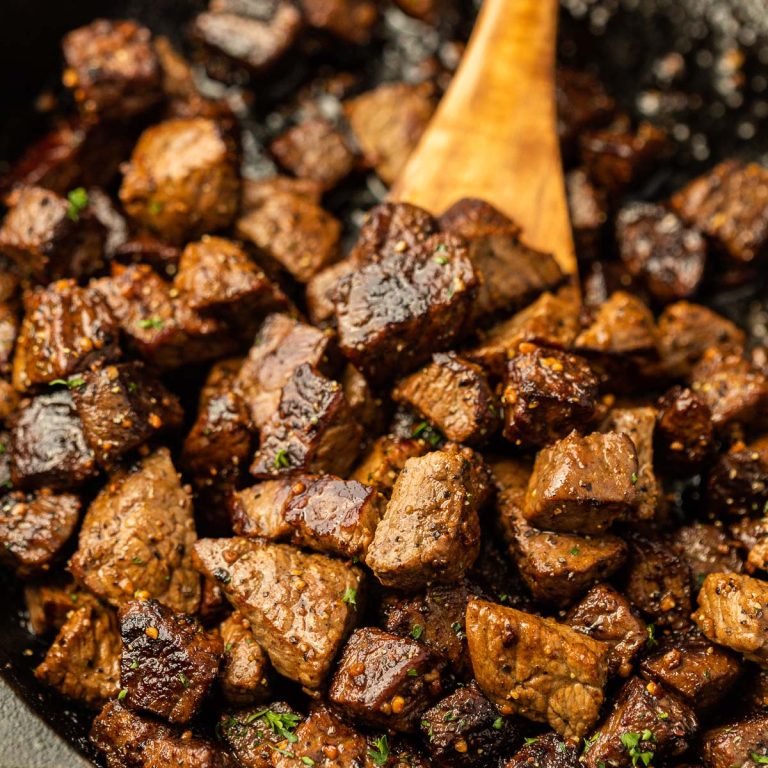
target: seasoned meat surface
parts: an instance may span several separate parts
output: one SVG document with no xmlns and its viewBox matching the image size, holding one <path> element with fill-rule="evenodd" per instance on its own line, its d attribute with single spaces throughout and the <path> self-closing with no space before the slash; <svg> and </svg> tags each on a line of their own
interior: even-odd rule
<svg viewBox="0 0 768 768">
<path fill-rule="evenodd" d="M 255 639 L 250 629 L 250 622 L 235 610 L 220 626 L 221 639 L 224 645 L 224 655 L 219 674 L 219 681 L 223 695 L 228 701 L 240 705 L 266 701 L 270 695 L 269 662 L 265 653 Z"/>
<path fill-rule="evenodd" d="M 703 734 L 702 754 L 703 762 L 706 768 L 729 768 L 734 765 L 756 766 L 764 762 L 760 759 L 768 756 L 768 716 L 757 715 L 731 724 L 714 728 Z"/>
</svg>

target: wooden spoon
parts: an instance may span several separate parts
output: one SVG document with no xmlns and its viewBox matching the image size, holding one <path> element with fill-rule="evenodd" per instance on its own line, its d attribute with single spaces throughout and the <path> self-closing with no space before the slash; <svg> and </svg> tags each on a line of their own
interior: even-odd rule
<svg viewBox="0 0 768 768">
<path fill-rule="evenodd" d="M 553 253 L 564 272 L 576 277 L 577 268 L 569 220 L 556 125 L 555 88 L 555 56 L 558 0 L 485 0 L 459 69 L 420 142 L 391 191 L 391 199 L 414 203 L 438 214 L 461 197 L 479 197 L 491 203 L 523 226 L 523 240 L 534 248 Z"/>
</svg>

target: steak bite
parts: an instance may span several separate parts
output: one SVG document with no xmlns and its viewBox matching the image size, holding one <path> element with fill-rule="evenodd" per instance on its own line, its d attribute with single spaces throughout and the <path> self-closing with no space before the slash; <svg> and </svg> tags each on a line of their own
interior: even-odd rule
<svg viewBox="0 0 768 768">
<path fill-rule="evenodd" d="M 464 443 L 475 443 L 483 441 L 495 432 L 499 424 L 498 406 L 482 368 L 452 352 L 434 354 L 430 363 L 415 373 L 400 381 L 392 392 L 394 401 L 409 405 L 439 429 L 449 440 Z"/>
<path fill-rule="evenodd" d="M 763 757 L 768 756 L 768 715 L 756 715 L 745 719 L 712 729 L 703 734 L 701 752 L 703 763 L 707 768 L 730 768 L 735 765 L 752 767 L 764 763 Z"/>
<path fill-rule="evenodd" d="M 706 493 L 709 508 L 719 516 L 724 513 L 731 515 L 751 515 L 763 511 L 768 501 L 768 438 L 764 437 L 746 445 L 740 441 L 733 444 L 727 453 L 721 454 L 707 476 Z"/>
<path fill-rule="evenodd" d="M 47 571 L 74 533 L 79 521 L 81 504 L 79 498 L 72 494 L 55 494 L 46 488 L 36 492 L 27 494 L 16 491 L 0 496 L 0 560 L 20 577 L 25 578 L 42 571 Z"/>
<path fill-rule="evenodd" d="M 262 648 L 256 641 L 250 629 L 250 622 L 236 611 L 221 623 L 220 632 L 225 654 L 219 675 L 219 681 L 223 695 L 228 702 L 243 705 L 266 701 L 270 696 L 269 662 Z"/>
<path fill-rule="evenodd" d="M 120 680 L 126 702 L 131 708 L 144 710 L 175 723 L 187 723 L 197 712 L 217 675 L 223 652 L 223 644 L 220 635 L 208 635 L 194 617 L 184 614 L 178 614 L 155 600 L 134 600 L 123 605 L 119 612 L 120 629 L 123 645 L 120 669 Z"/>
<path fill-rule="evenodd" d="M 412 732 L 417 729 L 420 716 L 441 691 L 441 671 L 445 662 L 426 646 L 410 638 L 399 637 L 372 627 L 366 627 L 354 631 L 345 645 L 329 689 L 329 699 L 348 716 L 362 723 L 400 732 Z"/>
<path fill-rule="evenodd" d="M 396 248 L 376 262 L 367 264 L 342 278 L 336 291 L 335 307 L 341 350 L 372 383 L 380 383 L 392 378 L 396 371 L 407 371 L 425 361 L 431 353 L 451 346 L 464 332 L 478 284 L 478 280 L 464 243 L 452 235 L 435 235 L 411 249 L 400 250 Z"/>
<path fill-rule="evenodd" d="M 534 765 L 540 768 L 579 768 L 582 764 L 580 760 L 580 751 L 577 745 L 573 742 L 561 740 L 556 733 L 551 732 L 525 739 L 525 744 L 511 757 L 499 764 L 504 768 L 529 768 Z"/>
<path fill-rule="evenodd" d="M 649 754 L 648 761 L 681 755 L 688 749 L 698 729 L 698 721 L 692 709 L 680 699 L 656 683 L 646 684 L 641 678 L 633 677 L 624 685 L 611 712 L 595 733 L 584 759 L 585 768 L 597 768 L 602 764 L 628 768 L 642 759 L 644 765 L 647 760 L 642 755 Z"/>
<path fill-rule="evenodd" d="M 438 224 L 432 215 L 424 209 L 406 202 L 383 202 L 369 209 L 366 213 L 356 241 L 349 255 L 349 260 L 358 265 L 379 261 L 389 253 L 401 249 L 412 250 L 427 241 L 430 236 L 438 232 Z"/>
<path fill-rule="evenodd" d="M 119 356 L 119 329 L 107 303 L 97 292 L 89 288 L 78 287 L 74 280 L 61 280 L 27 293 L 24 299 L 24 316 L 16 346 L 13 364 L 13 383 L 16 390 L 23 391 L 35 385 L 50 383 L 97 365 L 114 360 Z"/>
<path fill-rule="evenodd" d="M 510 608 L 480 600 L 470 600 L 467 609 L 466 629 L 471 660 L 478 684 L 488 698 L 505 712 L 515 713 L 532 720 L 547 723 L 563 737 L 581 739 L 598 717 L 603 701 L 603 691 L 607 678 L 610 647 L 553 620 L 532 615 Z"/>
<path fill-rule="evenodd" d="M 593 418 L 597 402 L 598 380 L 585 359 L 554 349 L 535 346 L 527 342 L 520 345 L 507 364 L 502 400 L 504 407 L 504 437 L 516 445 L 533 446 L 544 446 L 563 438 L 573 430 L 585 427 Z"/>
<path fill-rule="evenodd" d="M 172 244 L 178 244 L 227 227 L 234 219 L 239 204 L 239 181 L 235 150 L 232 141 L 215 121 L 202 118 L 170 119 L 146 129 L 138 140 L 126 169 L 120 191 L 120 199 L 127 213 L 138 225 L 155 233 Z"/>
<path fill-rule="evenodd" d="M 291 497 L 294 478 L 284 477 L 276 480 L 267 480 L 250 487 L 234 492 L 229 499 L 229 509 L 233 529 L 236 534 L 247 537 L 263 538 L 275 541 L 286 540 L 290 536 L 291 528 L 285 521 L 284 514 L 288 499 Z"/>
<path fill-rule="evenodd" d="M 195 564 L 200 571 L 220 583 L 227 598 L 249 621 L 255 639 L 264 650 L 278 673 L 309 688 L 318 688 L 330 671 L 333 660 L 357 617 L 357 606 L 362 599 L 361 587 L 364 576 L 360 569 L 322 555 L 302 553 L 289 545 L 268 543 L 254 539 L 202 539 L 195 547 Z"/>
<path fill-rule="evenodd" d="M 524 518 L 532 525 L 543 529 L 594 534 L 604 532 L 616 519 L 628 519 L 634 515 L 640 499 L 636 485 L 638 481 L 638 461 L 635 446 L 627 435 L 619 433 L 595 433 L 583 437 L 574 432 L 551 446 L 539 451 L 529 483 L 524 506 Z"/>
<path fill-rule="evenodd" d="M 29 626 L 33 634 L 37 637 L 44 637 L 58 632 L 67 620 L 71 612 L 96 599 L 89 593 L 76 587 L 70 580 L 60 579 L 49 581 L 34 581 L 24 586 L 24 600 L 29 618 Z"/>
<path fill-rule="evenodd" d="M 392 435 L 385 435 L 376 439 L 367 453 L 353 471 L 352 478 L 375 488 L 386 497 L 390 496 L 395 483 L 406 462 L 410 458 L 422 456 L 429 451 L 430 447 L 426 440 L 421 438 L 405 438 Z"/>
<path fill-rule="evenodd" d="M 200 578 L 191 567 L 190 554 L 196 538 L 190 498 L 180 482 L 167 449 L 161 448 L 127 469 L 118 470 L 92 502 L 85 516 L 80 532 L 78 549 L 70 561 L 70 569 L 77 580 L 107 602 L 118 607 L 132 598 L 136 591 L 145 592 L 173 610 L 193 613 L 198 607 L 200 596 Z"/>
<path fill-rule="evenodd" d="M 658 465 L 664 473 L 679 476 L 688 476 L 698 473 L 708 462 L 714 452 L 714 431 L 711 418 L 711 410 L 703 398 L 691 389 L 675 386 L 666 392 L 657 403 L 658 409 L 654 434 L 654 448 L 659 457 Z"/>
<path fill-rule="evenodd" d="M 396 480 L 391 497 L 368 552 L 366 562 L 383 585 L 399 589 L 414 590 L 436 583 L 450 584 L 460 578 L 474 562 L 479 554 L 480 538 L 479 510 L 489 494 L 490 488 L 488 473 L 480 458 L 469 449 L 451 448 L 408 460 Z"/>
<path fill-rule="evenodd" d="M 689 566 L 693 583 L 698 590 L 708 573 L 737 572 L 742 570 L 743 563 L 738 551 L 738 543 L 724 533 L 722 526 L 695 522 L 689 525 L 680 527 L 669 535 L 670 544 L 677 553 Z"/>
<path fill-rule="evenodd" d="M 442 231 L 450 232 L 468 240 L 475 238 L 494 234 L 505 233 L 515 236 L 521 235 L 522 230 L 521 226 L 487 201 L 477 198 L 461 198 L 450 206 L 440 215 L 438 223 Z"/>
</svg>

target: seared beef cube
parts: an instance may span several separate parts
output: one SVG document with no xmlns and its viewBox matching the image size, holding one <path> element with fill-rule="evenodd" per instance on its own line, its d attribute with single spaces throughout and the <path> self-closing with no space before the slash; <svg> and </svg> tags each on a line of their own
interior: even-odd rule
<svg viewBox="0 0 768 768">
<path fill-rule="evenodd" d="M 744 347 L 745 333 L 729 320 L 704 306 L 684 301 L 680 301 L 666 307 L 660 316 L 658 322 L 658 344 L 664 370 L 670 377 L 687 378 L 708 347 L 717 347 L 723 350 L 739 351 Z"/>
<path fill-rule="evenodd" d="M 385 430 L 387 414 L 382 398 L 375 395 L 366 379 L 360 371 L 348 362 L 344 368 L 341 377 L 341 382 L 345 397 L 356 421 L 361 424 L 367 434 L 378 434 Z"/>
<path fill-rule="evenodd" d="M 551 446 L 539 451 L 529 483 L 524 506 L 524 516 L 531 525 L 544 529 L 568 532 L 601 533 L 616 520 L 630 518 L 634 513 L 640 500 L 636 485 L 638 481 L 638 461 L 635 447 L 630 438 L 620 433 L 595 433 L 582 437 L 574 432 Z"/>
<path fill-rule="evenodd" d="M 672 547 L 658 539 L 634 538 L 630 545 L 630 561 L 625 593 L 632 603 L 645 615 L 660 626 L 680 630 L 690 625 L 690 614 L 692 609 L 691 594 L 691 573 L 687 562 L 676 554 Z"/>
<path fill-rule="evenodd" d="M 584 169 L 578 168 L 566 174 L 566 191 L 577 258 L 581 264 L 597 261 L 601 253 L 604 226 L 607 219 L 608 202 L 606 192 L 593 185 Z"/>
<path fill-rule="evenodd" d="M 368 43 L 370 39 L 374 25 L 378 19 L 378 12 L 376 4 L 370 0 L 302 0 L 302 5 L 305 17 L 310 26 L 327 32 L 345 42 L 361 45 Z"/>
<path fill-rule="evenodd" d="M 38 637 L 43 637 L 59 631 L 66 622 L 71 612 L 96 600 L 90 593 L 80 589 L 69 580 L 57 580 L 49 582 L 31 582 L 24 587 L 24 599 L 29 619 L 29 626 L 33 634 Z"/>
<path fill-rule="evenodd" d="M 429 451 L 430 447 L 425 439 L 404 438 L 388 435 L 378 438 L 353 472 L 352 478 L 373 487 L 389 498 L 396 481 L 406 462 L 410 458 L 422 456 Z"/>
<path fill-rule="evenodd" d="M 608 675 L 610 645 L 595 640 L 549 618 L 542 618 L 507 607 L 479 600 L 471 600 L 467 607 L 466 627 L 470 656 L 477 681 L 484 694 L 505 714 L 518 714 L 531 720 L 545 722 L 566 739 L 581 739 L 598 717 L 603 700 L 603 691 Z"/>
<path fill-rule="evenodd" d="M 417 729 L 420 716 L 441 691 L 440 675 L 445 662 L 427 647 L 413 639 L 396 636 L 372 627 L 355 630 L 345 645 L 329 689 L 329 698 L 348 716 L 363 723 L 400 732 L 411 732 Z"/>
<path fill-rule="evenodd" d="M 667 137 L 664 131 L 647 122 L 641 122 L 636 131 L 610 128 L 586 133 L 580 137 L 580 152 L 582 161 L 591 179 L 614 196 L 622 193 L 628 188 L 646 178 L 668 148 Z"/>
<path fill-rule="evenodd" d="M 488 438 L 495 432 L 499 424 L 498 405 L 481 367 L 462 358 L 454 352 L 433 354 L 432 362 L 412 375 L 400 381 L 393 391 L 392 396 L 395 401 L 407 404 L 423 416 L 451 441 L 466 443 L 476 443 Z"/>
<path fill-rule="evenodd" d="M 747 264 L 764 254 L 768 233 L 768 171 L 760 165 L 753 163 L 744 164 L 734 159 L 720 164 L 673 195 L 670 203 L 682 218 L 698 228 L 734 261 Z"/>
<path fill-rule="evenodd" d="M 730 527 L 730 531 L 743 550 L 747 550 L 748 554 L 743 569 L 750 574 L 755 570 L 768 570 L 768 516 L 757 519 L 743 517 Z M 740 569 L 721 568 L 720 572 L 726 572 Z"/>
<path fill-rule="evenodd" d="M 688 227 L 672 212 L 659 205 L 647 203 L 633 203 L 622 210 L 617 218 L 617 235 L 620 257 L 630 274 L 642 280 L 653 297 L 663 304 L 690 296 L 695 293 L 703 277 L 706 264 L 706 243 L 699 231 Z"/>
<path fill-rule="evenodd" d="M 644 648 L 648 639 L 646 624 L 634 614 L 629 603 L 625 597 L 608 585 L 601 584 L 592 588 L 581 601 L 571 608 L 566 617 L 566 623 L 575 630 L 608 644 L 611 648 L 608 659 L 611 670 L 625 678 L 632 672 L 632 662 L 637 653 Z"/>
<path fill-rule="evenodd" d="M 700 637 L 692 636 L 672 637 L 657 651 L 643 660 L 639 668 L 646 679 L 654 680 L 683 698 L 697 711 L 705 711 L 721 700 L 732 688 L 741 674 L 743 665 L 731 652 Z"/>
<path fill-rule="evenodd" d="M 203 768 L 239 768 L 235 761 L 215 743 L 199 737 L 189 737 L 188 732 L 184 732 L 179 736 L 174 735 L 166 738 L 150 739 L 144 747 L 139 749 L 143 759 L 140 768 L 159 768 L 163 766 L 191 766 Z"/>
<path fill-rule="evenodd" d="M 86 442 L 83 426 L 74 408 L 71 394 L 66 388 L 35 397 L 22 403 L 14 418 L 11 433 L 11 477 L 14 487 L 65 489 L 77 486 L 96 473 L 96 464 L 93 452 Z"/>
<path fill-rule="evenodd" d="M 313 324 L 323 327 L 328 325 L 335 320 L 335 313 L 334 300 L 337 286 L 342 277 L 353 272 L 357 269 L 358 263 L 349 257 L 317 272 L 306 284 L 306 301 L 308 315 Z"/>
<path fill-rule="evenodd" d="M 82 374 L 83 384 L 72 388 L 72 398 L 83 426 L 86 441 L 94 453 L 98 462 L 107 468 L 126 453 L 151 439 L 153 435 L 180 427 L 183 419 L 183 413 L 177 397 L 170 392 L 157 380 L 146 372 L 143 363 L 133 362 L 109 366 Z"/>
<path fill-rule="evenodd" d="M 648 762 L 668 756 L 675 757 L 686 751 L 698 729 L 698 721 L 692 709 L 680 699 L 656 683 L 646 684 L 642 679 L 634 677 L 624 685 L 611 712 L 595 734 L 596 738 L 586 750 L 584 762 L 587 768 L 597 768 L 602 764 L 628 768 L 641 760 L 645 763 L 644 754 L 649 753 Z"/>
<path fill-rule="evenodd" d="M 135 600 L 124 605 L 119 612 L 120 629 L 123 645 L 120 670 L 120 680 L 126 702 L 131 708 L 144 710 L 175 723 L 187 723 L 196 713 L 217 675 L 223 652 L 223 644 L 220 636 L 206 634 L 196 619 L 188 615 L 175 613 L 155 600 Z"/>
<path fill-rule="evenodd" d="M 244 768 L 272 768 L 272 753 L 286 741 L 286 733 L 292 738 L 294 730 L 303 718 L 288 704 L 278 701 L 270 704 L 268 708 L 257 707 L 223 714 L 217 726 L 217 731 Z"/>
<path fill-rule="evenodd" d="M 287 473 L 306 472 L 346 475 L 353 465 L 359 452 L 362 429 L 354 419 L 339 383 L 326 378 L 306 362 L 297 368 L 283 388 L 278 409 L 261 430 L 260 445 L 249 470 L 257 478 L 265 479 Z"/>
<path fill-rule="evenodd" d="M 278 408 L 282 389 L 301 365 L 307 362 L 322 371 L 331 372 L 334 353 L 332 335 L 283 314 L 274 314 L 266 318 L 236 378 L 235 386 L 248 408 L 252 422 L 259 429 L 264 427 Z"/>
<path fill-rule="evenodd" d="M 80 288 L 71 280 L 60 280 L 44 288 L 37 288 L 25 295 L 25 314 L 16 348 L 13 367 L 13 382 L 16 389 L 22 391 L 37 384 L 51 383 L 56 379 L 62 379 L 96 365 L 113 360 L 119 356 L 118 328 L 107 304 L 99 294 L 90 288 Z"/>
<path fill-rule="evenodd" d="M 579 749 L 573 742 L 563 741 L 553 731 L 534 737 L 525 739 L 525 745 L 511 757 L 501 763 L 502 768 L 529 768 L 534 765 L 540 768 L 579 768 L 581 764 L 579 757 Z"/>
<path fill-rule="evenodd" d="M 654 435 L 654 448 L 659 457 L 658 466 L 665 473 L 680 476 L 690 476 L 700 471 L 708 461 L 714 452 L 714 433 L 710 408 L 701 396 L 689 388 L 677 386 L 666 392 L 658 402 L 658 410 Z"/>
<path fill-rule="evenodd" d="M 438 765 L 453 768 L 460 766 L 485 766 L 518 739 L 517 729 L 511 721 L 504 718 L 473 682 L 466 687 L 461 688 L 440 701 L 423 715 L 420 726 L 432 758 Z"/>
<path fill-rule="evenodd" d="M 82 188 L 71 190 L 67 199 L 41 187 L 23 187 L 13 193 L 9 201 L 9 210 L 0 229 L 0 252 L 15 263 L 20 273 L 40 283 L 46 283 L 53 279 L 68 277 L 82 278 L 94 273 L 104 266 L 103 250 L 106 236 L 105 229 L 88 208 L 88 193 Z"/>
<path fill-rule="evenodd" d="M 329 121 L 323 118 L 313 118 L 302 122 L 289 129 L 271 142 L 270 151 L 282 167 L 299 178 L 305 178 L 318 182 L 324 190 L 334 189 L 353 169 L 356 162 L 355 156 L 343 134 Z"/>
<path fill-rule="evenodd" d="M 706 489 L 708 505 L 718 516 L 725 512 L 731 515 L 749 515 L 763 511 L 768 501 L 768 438 L 763 438 L 747 445 L 741 442 L 735 443 L 728 452 L 720 456 L 708 475 Z"/>
<path fill-rule="evenodd" d="M 701 751 L 703 762 L 706 768 L 730 768 L 735 765 L 753 767 L 765 762 L 763 758 L 768 757 L 768 716 L 757 715 L 752 717 L 707 731 L 703 736 Z"/>
<path fill-rule="evenodd" d="M 190 554 L 196 538 L 190 498 L 181 485 L 167 449 L 161 448 L 130 468 L 117 471 L 90 505 L 80 530 L 79 547 L 68 565 L 75 578 L 102 599 L 116 606 L 122 605 L 138 591 L 157 599 L 174 610 L 192 613 L 197 609 L 200 597 L 199 577 L 191 567 Z"/>
<path fill-rule="evenodd" d="M 385 184 L 390 185 L 397 179 L 430 120 L 435 108 L 434 86 L 426 82 L 415 84 L 397 82 L 383 84 L 344 103 L 344 109 L 353 133 L 368 164 L 374 168 Z"/>
<path fill-rule="evenodd" d="M 34 670 L 37 679 L 55 688 L 63 695 L 80 701 L 90 706 L 100 706 L 118 693 L 120 658 L 120 637 L 116 618 L 112 610 L 88 600 L 83 606 L 71 611 L 41 664 Z"/>
<path fill-rule="evenodd" d="M 269 663 L 265 653 L 255 639 L 250 629 L 250 623 L 236 610 L 219 626 L 225 654 L 219 676 L 219 680 L 222 692 L 227 701 L 243 705 L 267 700 L 270 694 Z"/>
<path fill-rule="evenodd" d="M 18 576 L 24 578 L 40 571 L 46 571 L 73 534 L 79 521 L 80 499 L 72 494 L 53 494 L 47 488 L 35 493 L 10 492 L 0 497 L 0 560 L 15 571 Z"/>
<path fill-rule="evenodd" d="M 146 129 L 138 140 L 126 169 L 120 191 L 120 199 L 128 215 L 138 224 L 173 244 L 179 244 L 226 227 L 233 222 L 239 203 L 239 181 L 235 149 L 231 140 L 214 120 L 198 118 L 194 119 L 170 119 Z"/>
<path fill-rule="evenodd" d="M 704 635 L 714 642 L 743 654 L 746 659 L 752 660 L 764 666 L 768 665 L 768 601 L 768 582 L 735 573 L 714 573 L 706 577 L 698 596 L 698 607 L 692 617 Z"/>
<path fill-rule="evenodd" d="M 316 274 L 336 261 L 338 257 L 341 225 L 337 219 L 318 205 L 302 196 L 287 192 L 276 192 L 246 212 L 237 220 L 235 229 L 239 237 L 254 244 L 262 252 L 286 270 L 299 282 L 306 283 Z"/>
<path fill-rule="evenodd" d="M 289 176 L 277 175 L 255 179 L 247 178 L 242 179 L 241 200 L 241 210 L 246 211 L 260 206 L 267 199 L 275 194 L 287 192 L 304 198 L 308 201 L 316 204 L 320 204 L 323 192 L 321 185 L 317 182 L 310 179 L 293 178 Z"/>
<path fill-rule="evenodd" d="M 504 406 L 504 437 L 516 445 L 533 446 L 544 446 L 563 438 L 573 430 L 586 426 L 594 415 L 599 382 L 584 358 L 554 349 L 523 343 L 508 362 L 502 398 Z"/>
<path fill-rule="evenodd" d="M 447 208 L 439 217 L 440 230 L 452 233 L 469 240 L 489 235 L 504 233 L 514 236 L 521 235 L 521 227 L 515 222 L 488 202 L 477 198 L 462 198 Z"/>
<path fill-rule="evenodd" d="M 490 491 L 488 473 L 479 456 L 468 449 L 450 448 L 408 460 L 396 480 L 392 495 L 367 554 L 366 562 L 383 585 L 400 589 L 415 590 L 433 583 L 453 583 L 470 568 L 479 555 L 480 535 L 479 511 Z"/>
<path fill-rule="evenodd" d="M 385 255 L 379 262 L 368 264 L 342 278 L 338 286 L 335 299 L 336 315 L 342 352 L 375 384 L 390 379 L 396 371 L 407 371 L 427 359 L 431 353 L 451 346 L 464 333 L 478 281 L 464 243 L 452 235 L 435 235 L 410 250 L 394 251 Z"/>
<path fill-rule="evenodd" d="M 278 673 L 309 688 L 317 688 L 328 674 L 333 661 L 347 634 L 357 619 L 357 604 L 362 605 L 363 572 L 358 568 L 319 554 L 305 554 L 288 545 L 267 543 L 262 540 L 234 538 L 230 539 L 202 539 L 195 547 L 195 564 L 201 572 L 219 581 L 227 598 L 249 621 L 255 639 L 264 650 Z"/>
<path fill-rule="evenodd" d="M 670 543 L 677 553 L 689 566 L 694 585 L 698 588 L 708 574 L 720 572 L 737 572 L 742 570 L 742 561 L 737 550 L 737 543 L 731 539 L 716 525 L 696 522 L 679 528 L 670 534 Z"/>
<path fill-rule="evenodd" d="M 356 242 L 348 258 L 358 264 L 364 264 L 380 260 L 390 251 L 404 248 L 408 250 L 415 248 L 437 232 L 437 223 L 432 215 L 422 208 L 405 202 L 383 202 L 367 211 Z"/>
<path fill-rule="evenodd" d="M 291 529 L 284 519 L 284 511 L 288 500 L 292 494 L 293 478 L 288 477 L 277 480 L 268 480 L 236 492 L 230 498 L 230 514 L 234 531 L 238 535 L 276 540 L 284 540 L 289 537 Z"/>
<path fill-rule="evenodd" d="M 556 87 L 555 91 L 558 123 L 558 134 L 564 155 L 569 160 L 575 152 L 578 138 L 586 128 L 600 127 L 609 122 L 616 109 L 613 99 L 608 96 L 602 84 L 595 75 L 590 72 L 562 68 L 558 68 L 556 75 Z"/>
</svg>

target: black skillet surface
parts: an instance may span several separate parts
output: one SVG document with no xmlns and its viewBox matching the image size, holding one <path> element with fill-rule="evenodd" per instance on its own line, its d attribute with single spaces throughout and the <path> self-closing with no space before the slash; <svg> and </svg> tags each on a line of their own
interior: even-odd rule
<svg viewBox="0 0 768 768">
<path fill-rule="evenodd" d="M 724 156 L 762 157 L 768 150 L 768 83 L 761 72 L 768 60 L 768 46 L 763 47 L 753 0 L 698 0 L 688 3 L 660 0 L 564 0 L 559 57 L 565 62 L 596 67 L 624 108 L 635 115 L 646 116 L 667 126 L 681 145 L 675 159 L 658 170 L 641 194 L 648 197 L 661 196 Z M 185 22 L 199 5 L 198 0 L 81 0 L 72 3 L 43 0 L 0 0 L 0 164 L 13 159 L 29 140 L 44 129 L 44 119 L 34 111 L 34 99 L 43 88 L 55 87 L 60 71 L 59 41 L 63 33 L 98 16 L 132 16 L 178 41 Z M 49 768 L 72 768 L 86 764 L 79 755 L 95 758 L 85 739 L 92 715 L 75 708 L 36 682 L 31 671 L 48 645 L 33 638 L 25 629 L 21 592 L 14 580 L 0 572 L 0 677 L 0 715 L 20 705 L 12 698 L 17 695 L 53 729 L 33 739 L 9 733 L 9 728 L 24 728 L 24 721 L 0 721 L 0 768 L 23 768 L 45 764 Z M 398 30 L 411 31 L 414 42 L 422 37 L 420 28 L 394 15 L 388 24 L 390 40 L 379 44 L 376 55 L 388 50 L 388 64 L 352 63 L 368 68 L 370 81 L 407 72 L 419 48 L 392 42 Z M 751 322 L 754 337 L 765 336 L 765 321 L 760 286 L 752 287 L 712 301 L 731 315 Z M 346 214 L 373 203 L 382 190 L 375 183 L 349 192 L 353 203 L 330 200 L 331 206 Z M 76 750 L 68 754 L 52 731 L 61 735 Z M 13 754 L 2 745 L 13 743 Z M 768 11 L 762 19 L 768 28 Z"/>
</svg>

